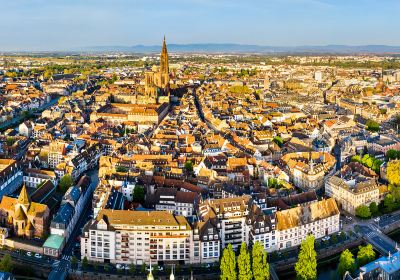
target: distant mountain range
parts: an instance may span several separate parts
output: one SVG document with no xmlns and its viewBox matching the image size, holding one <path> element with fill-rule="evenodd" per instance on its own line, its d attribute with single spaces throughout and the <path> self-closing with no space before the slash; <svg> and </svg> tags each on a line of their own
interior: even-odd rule
<svg viewBox="0 0 400 280">
<path fill-rule="evenodd" d="M 293 53 L 300 53 L 345 54 L 358 54 L 362 53 L 379 54 L 400 54 L 400 46 L 374 45 L 363 45 L 359 46 L 339 45 L 313 46 L 296 46 L 292 47 L 276 46 L 247 45 L 243 44 L 223 44 L 205 43 L 203 44 L 168 44 L 168 51 L 178 53 L 262 53 L 266 54 Z M 96 46 L 84 48 L 80 51 L 95 52 L 121 52 L 144 53 L 158 53 L 161 49 L 161 45 L 136 45 L 132 46 Z"/>
</svg>

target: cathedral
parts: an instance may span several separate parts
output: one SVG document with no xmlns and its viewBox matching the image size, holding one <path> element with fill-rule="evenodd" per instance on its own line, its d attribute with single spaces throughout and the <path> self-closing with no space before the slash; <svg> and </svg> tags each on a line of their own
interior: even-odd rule
<svg viewBox="0 0 400 280">
<path fill-rule="evenodd" d="M 48 206 L 40 203 L 32 202 L 24 185 L 17 199 L 15 198 L 7 196 L 3 196 L 0 206 L 0 223 L 1 225 L 11 229 L 14 236 L 27 238 L 38 237 L 42 237 L 46 233 L 50 216 L 50 212 Z"/>
<path fill-rule="evenodd" d="M 149 103 L 159 103 L 157 104 L 165 103 L 169 103 L 170 93 L 169 83 L 170 79 L 169 76 L 169 68 L 168 55 L 165 37 L 164 37 L 162 49 L 160 59 L 160 66 L 156 69 L 152 69 L 155 71 L 149 71 L 145 73 L 145 97 L 148 98 Z"/>
</svg>

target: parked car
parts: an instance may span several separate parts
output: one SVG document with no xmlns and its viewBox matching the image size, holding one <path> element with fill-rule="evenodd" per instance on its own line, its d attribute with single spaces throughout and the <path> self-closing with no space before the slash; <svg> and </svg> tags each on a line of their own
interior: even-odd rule
<svg viewBox="0 0 400 280">
<path fill-rule="evenodd" d="M 28 251 L 26 254 L 27 256 L 32 257 L 32 253 Z"/>
<path fill-rule="evenodd" d="M 42 255 L 38 253 L 36 253 L 35 256 L 35 258 L 41 259 L 42 257 Z"/>
<path fill-rule="evenodd" d="M 378 217 L 374 218 L 375 223 L 376 222 L 379 222 L 380 221 L 380 217 Z"/>
<path fill-rule="evenodd" d="M 330 236 L 325 236 L 321 239 L 324 241 L 326 241 L 330 240 Z"/>
<path fill-rule="evenodd" d="M 122 264 L 116 264 L 116 268 L 119 269 L 123 269 L 124 267 L 124 265 Z"/>
</svg>

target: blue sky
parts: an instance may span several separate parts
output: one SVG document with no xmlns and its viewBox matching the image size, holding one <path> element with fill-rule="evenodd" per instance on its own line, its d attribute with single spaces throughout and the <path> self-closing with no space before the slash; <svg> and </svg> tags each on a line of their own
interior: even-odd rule
<svg viewBox="0 0 400 280">
<path fill-rule="evenodd" d="M 68 50 L 81 47 L 94 46 L 149 44 L 160 44 L 164 33 L 169 43 L 233 43 L 284 46 L 342 44 L 356 45 L 373 44 L 400 45 L 400 0 L 157 0 L 4 0 L 0 0 L 0 50 Z"/>
</svg>

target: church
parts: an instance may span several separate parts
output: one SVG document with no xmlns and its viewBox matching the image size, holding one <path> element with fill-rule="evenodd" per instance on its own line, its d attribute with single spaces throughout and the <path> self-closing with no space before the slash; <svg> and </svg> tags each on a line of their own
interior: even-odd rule
<svg viewBox="0 0 400 280">
<path fill-rule="evenodd" d="M 18 198 L 3 196 L 0 206 L 0 224 L 5 227 L 11 229 L 11 235 L 18 237 L 28 238 L 39 237 L 43 237 L 47 232 L 50 215 L 50 211 L 47 205 L 39 203 L 32 202 L 29 196 L 25 185 L 24 184 Z"/>
<path fill-rule="evenodd" d="M 165 103 L 169 103 L 170 94 L 169 81 L 170 83 L 169 70 L 169 66 L 168 55 L 165 37 L 164 37 L 160 59 L 160 65 L 158 69 L 152 69 L 155 71 L 147 71 L 145 74 L 145 97 L 148 98 L 148 103 L 151 99 L 152 102 L 159 104 Z"/>
</svg>

